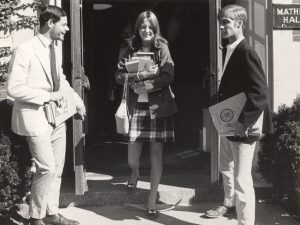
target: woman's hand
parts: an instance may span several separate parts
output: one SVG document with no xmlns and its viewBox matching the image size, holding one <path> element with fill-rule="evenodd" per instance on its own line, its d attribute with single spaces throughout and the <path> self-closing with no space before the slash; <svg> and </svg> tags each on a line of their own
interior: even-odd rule
<svg viewBox="0 0 300 225">
<path fill-rule="evenodd" d="M 157 74 L 159 68 L 157 64 L 150 66 L 148 72 L 150 72 L 152 74 Z"/>
<path fill-rule="evenodd" d="M 136 83 L 136 84 L 132 86 L 132 88 L 136 94 L 140 95 L 141 94 L 146 94 L 147 92 L 147 88 L 146 90 L 145 83 L 143 82 L 140 82 Z"/>
<path fill-rule="evenodd" d="M 153 90 L 153 82 L 151 80 L 148 80 L 144 81 L 145 88 L 147 92 L 149 92 Z"/>
<path fill-rule="evenodd" d="M 157 76 L 158 72 L 159 74 L 159 69 L 158 65 L 154 65 L 150 67 L 149 68 L 148 70 L 139 72 L 138 75 L 139 80 L 144 80 L 152 78 L 156 76 Z"/>
</svg>

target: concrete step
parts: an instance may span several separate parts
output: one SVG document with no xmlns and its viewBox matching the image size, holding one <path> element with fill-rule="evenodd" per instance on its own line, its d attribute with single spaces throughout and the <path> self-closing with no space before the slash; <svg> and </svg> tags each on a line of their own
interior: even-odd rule
<svg viewBox="0 0 300 225">
<path fill-rule="evenodd" d="M 127 147 L 126 143 L 102 143 L 87 149 L 86 154 L 86 167 L 87 171 L 86 176 L 88 180 L 88 192 L 81 196 L 75 196 L 75 188 L 74 174 L 68 174 L 63 177 L 60 205 L 64 207 L 71 205 L 81 206 L 85 207 L 89 206 L 121 204 L 127 203 L 130 204 L 146 204 L 150 188 L 149 177 L 150 166 L 149 153 L 147 148 L 143 149 L 140 165 L 140 177 L 135 194 L 128 195 L 125 190 L 130 171 L 127 162 Z M 160 185 L 159 185 L 157 202 L 164 204 L 176 204 L 183 205 L 208 201 L 217 201 L 221 202 L 223 198 L 223 191 L 221 187 L 217 187 L 211 185 L 210 176 L 210 154 L 201 150 L 174 145 L 165 147 L 163 158 L 163 173 Z"/>
<path fill-rule="evenodd" d="M 236 217 L 222 217 L 214 219 L 210 219 L 204 216 L 206 210 L 210 209 L 216 205 L 216 202 L 203 202 L 200 204 L 195 204 L 187 206 L 179 206 L 171 210 L 162 210 L 159 215 L 154 221 L 148 219 L 142 205 L 129 206 L 119 205 L 108 205 L 104 206 L 80 208 L 76 207 L 70 207 L 61 210 L 61 213 L 68 218 L 74 219 L 80 222 L 80 225 L 126 225 L 153 225 L 157 224 L 172 225 L 194 225 L 198 224 L 213 225 L 237 225 L 238 223 Z M 255 225 L 272 225 L 276 224 L 289 225 L 299 225 L 299 223 L 291 216 L 286 213 L 281 207 L 263 203 L 256 204 L 256 221 Z M 158 209 L 164 208 L 164 205 L 159 205 Z"/>
<path fill-rule="evenodd" d="M 100 205 L 115 204 L 122 204 L 126 203 L 135 204 L 141 204 L 146 203 L 150 189 L 149 176 L 141 176 L 137 185 L 136 191 L 132 194 L 127 194 L 125 190 L 127 182 L 128 176 L 116 176 L 93 173 L 87 173 L 88 185 L 88 192 L 81 196 L 76 196 L 74 188 L 74 180 L 69 178 L 64 180 L 61 191 L 60 204 L 63 208 L 69 205 L 74 205 L 83 207 Z M 198 171 L 190 171 L 178 173 L 172 174 L 170 173 L 163 175 L 160 186 L 159 184 L 157 203 L 159 203 L 175 205 L 176 204 L 184 205 L 202 201 L 221 200 L 223 194 L 221 188 L 213 188 L 210 183 L 210 178 L 209 173 L 202 173 Z"/>
</svg>

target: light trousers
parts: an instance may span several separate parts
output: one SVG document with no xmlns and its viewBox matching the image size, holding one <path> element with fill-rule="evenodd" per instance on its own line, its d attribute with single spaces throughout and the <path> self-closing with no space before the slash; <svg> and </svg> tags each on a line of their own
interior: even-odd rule
<svg viewBox="0 0 300 225">
<path fill-rule="evenodd" d="M 38 136 L 26 137 L 29 145 L 30 151 L 36 166 L 36 172 L 34 175 L 31 190 L 31 196 L 29 212 L 30 217 L 38 219 L 41 219 L 48 215 L 58 214 L 59 199 L 61 180 L 65 159 L 66 149 L 66 125 L 64 123 L 55 128 L 50 125 L 47 131 L 42 135 Z"/>
<path fill-rule="evenodd" d="M 238 221 L 238 225 L 254 225 L 255 217 L 255 194 L 254 190 L 252 177 L 251 172 L 252 168 L 252 164 L 255 148 L 256 143 L 249 144 L 238 142 L 234 142 L 230 141 L 225 137 L 221 137 L 220 142 L 220 172 L 222 173 L 224 190 L 225 197 L 224 198 L 224 205 L 229 207 L 236 206 Z"/>
</svg>

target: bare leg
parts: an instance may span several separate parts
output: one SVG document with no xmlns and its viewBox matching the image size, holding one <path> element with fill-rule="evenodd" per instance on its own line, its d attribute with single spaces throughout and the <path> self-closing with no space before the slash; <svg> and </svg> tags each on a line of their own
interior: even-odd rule
<svg viewBox="0 0 300 225">
<path fill-rule="evenodd" d="M 156 209 L 155 205 L 156 201 L 157 193 L 162 174 L 162 159 L 163 143 L 155 142 L 154 143 L 150 143 L 150 153 L 151 167 L 151 171 L 150 184 L 151 188 L 150 193 L 148 200 L 148 209 Z"/>
<path fill-rule="evenodd" d="M 129 182 L 132 183 L 136 183 L 136 181 L 139 176 L 139 171 L 140 159 L 142 148 L 142 143 L 134 142 L 130 142 L 128 145 L 128 164 L 131 170 L 131 174 Z"/>
</svg>

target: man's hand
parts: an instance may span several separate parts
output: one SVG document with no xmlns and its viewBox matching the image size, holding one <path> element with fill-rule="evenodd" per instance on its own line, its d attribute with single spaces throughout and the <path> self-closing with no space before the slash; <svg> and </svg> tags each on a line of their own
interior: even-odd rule
<svg viewBox="0 0 300 225">
<path fill-rule="evenodd" d="M 78 114 L 80 119 L 81 119 L 83 122 L 86 115 L 86 110 L 84 105 L 81 106 L 76 108 L 77 110 L 77 114 Z"/>
<path fill-rule="evenodd" d="M 248 132 L 249 128 L 244 126 L 241 122 L 237 121 L 235 124 L 235 131 L 234 136 L 239 137 L 248 137 Z"/>
<path fill-rule="evenodd" d="M 56 104 L 60 107 L 62 105 L 63 101 L 63 96 L 62 92 L 56 91 L 58 92 L 54 92 L 50 93 L 50 101 L 52 101 L 56 102 Z"/>
<path fill-rule="evenodd" d="M 232 129 L 234 132 L 234 136 L 237 137 L 248 137 L 248 134 L 249 128 L 244 126 L 243 124 L 238 121 L 233 123 L 229 123 L 225 126 L 232 128 Z"/>
</svg>

